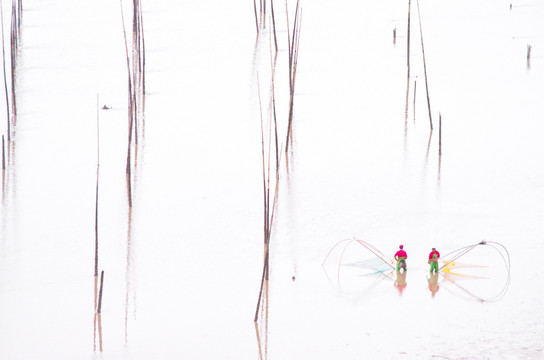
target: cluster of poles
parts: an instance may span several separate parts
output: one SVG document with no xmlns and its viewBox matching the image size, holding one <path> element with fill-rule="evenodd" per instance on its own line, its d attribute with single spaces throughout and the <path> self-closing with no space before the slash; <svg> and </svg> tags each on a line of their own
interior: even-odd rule
<svg viewBox="0 0 544 360">
<path fill-rule="evenodd" d="M 132 157 L 137 158 L 138 141 L 140 133 L 138 129 L 143 125 L 145 102 L 145 49 L 141 0 L 132 0 L 132 38 L 130 44 L 127 38 L 127 28 L 125 24 L 125 16 L 123 6 L 123 0 L 120 0 L 122 23 L 126 54 L 128 85 L 128 131 L 126 172 L 129 224 L 127 252 L 130 252 L 132 201 L 132 174 L 133 170 Z M 97 160 L 95 206 L 95 249 L 94 272 L 94 335 L 94 347 L 96 351 L 96 331 L 98 327 L 99 341 L 99 348 L 102 352 L 102 340 L 101 317 L 102 299 L 104 279 L 104 271 L 100 271 L 100 282 L 99 278 L 99 228 L 98 224 L 99 214 L 99 190 L 100 168 L 100 116 L 99 98 L 97 94 Z M 127 254 L 127 270 L 130 262 L 130 256 Z M 134 146 L 136 154 L 131 154 Z"/>
<path fill-rule="evenodd" d="M 263 118 L 263 111 L 261 101 L 260 87 L 258 83 L 258 92 L 260 112 L 261 132 L 261 145 L 263 184 L 264 244 L 264 259 L 261 284 L 254 321 L 258 320 L 262 302 L 262 298 L 269 278 L 269 257 L 270 241 L 275 207 L 277 202 L 280 176 L 280 159 L 282 151 L 279 142 L 275 92 L 275 69 L 278 51 L 273 0 L 270 0 L 270 5 L 273 28 L 274 51 L 271 44 L 271 83 L 269 116 L 270 120 L 267 127 Z M 294 98 L 300 39 L 301 10 L 299 1 L 297 0 L 294 20 L 291 28 L 287 1 L 286 4 L 287 32 L 288 56 L 289 94 L 285 152 L 287 153 L 289 144 L 292 140 L 292 129 Z M 257 15 L 257 5 L 254 1 L 258 37 L 265 27 L 266 11 L 266 1 L 262 0 L 259 6 L 259 15 Z M 274 166 L 273 175 L 270 171 Z"/>
<path fill-rule="evenodd" d="M 423 68 L 426 96 L 427 107 L 429 119 L 430 132 L 429 139 L 429 148 L 434 128 L 432 114 L 427 71 L 427 67 L 424 43 L 419 0 L 416 0 L 421 50 L 423 62 Z M 407 83 L 405 109 L 405 132 L 407 128 L 408 115 L 411 73 L 410 72 L 410 53 L 411 47 L 410 42 L 411 38 L 410 34 L 411 30 L 411 16 L 412 0 L 408 0 L 407 27 Z M 439 164 L 442 154 L 442 121 L 441 114 L 439 114 L 439 147 L 438 151 L 439 157 Z M 413 102 L 414 122 L 415 120 L 415 108 L 416 100 L 417 80 L 414 80 L 413 93 Z M 393 31 L 394 42 L 396 42 L 396 28 Z"/>
<path fill-rule="evenodd" d="M 10 164 L 12 144 L 13 128 L 16 123 L 17 112 L 16 99 L 16 83 L 17 57 L 19 49 L 20 38 L 23 9 L 22 0 L 12 0 L 11 6 L 10 21 L 9 46 L 9 60 L 6 53 L 7 41 L 4 26 L 5 23 L 3 6 L 0 6 L 0 20 L 2 48 L 2 63 L 4 83 L 5 106 L 6 112 L 6 134 L 2 134 L 2 194 L 4 191 L 6 174 L 8 164 Z"/>
<path fill-rule="evenodd" d="M 269 29 L 270 65 L 271 80 L 270 85 L 268 115 L 268 121 L 264 120 L 259 79 L 257 74 L 257 84 L 259 103 L 261 131 L 261 146 L 263 193 L 263 212 L 264 254 L 261 280 L 254 320 L 260 352 L 261 360 L 263 356 L 258 320 L 260 315 L 264 315 L 264 322 L 262 326 L 267 327 L 268 293 L 268 288 L 270 264 L 270 243 L 279 189 L 281 156 L 284 152 L 287 161 L 289 146 L 292 142 L 293 135 L 294 99 L 300 40 L 300 31 L 302 12 L 299 0 L 296 3 L 294 18 L 291 22 L 289 16 L 289 8 L 286 0 L 285 5 L 285 11 L 287 23 L 288 83 L 288 105 L 285 135 L 285 147 L 280 141 L 276 103 L 276 68 L 278 52 L 278 39 L 276 29 L 276 15 L 273 0 L 261 0 L 258 5 L 254 0 L 255 17 L 258 39 L 265 33 L 267 17 L 272 25 Z M 267 13 L 267 4 L 270 10 L 270 14 Z M 265 337 L 268 331 L 264 331 Z"/>
<path fill-rule="evenodd" d="M 129 207 L 132 207 L 132 148 L 135 148 L 137 159 L 137 153 L 139 138 L 139 128 L 143 126 L 145 103 L 145 46 L 143 26 L 142 6 L 140 0 L 132 0 L 132 38 L 130 46 L 127 37 L 127 29 L 125 25 L 125 20 L 123 8 L 123 0 L 120 0 L 124 39 L 125 45 L 128 82 L 128 135 L 126 167 L 127 190 Z"/>
</svg>

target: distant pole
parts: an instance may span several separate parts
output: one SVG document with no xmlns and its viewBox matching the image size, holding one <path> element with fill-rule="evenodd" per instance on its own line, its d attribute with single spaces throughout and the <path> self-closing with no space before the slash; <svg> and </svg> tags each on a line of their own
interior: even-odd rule
<svg viewBox="0 0 544 360">
<path fill-rule="evenodd" d="M 442 146 L 441 135 L 442 131 L 441 120 L 441 115 L 439 112 L 439 156 L 443 155 L 442 154 Z"/>
<path fill-rule="evenodd" d="M 529 44 L 527 44 L 527 68 L 530 68 L 530 61 L 532 46 Z"/>
</svg>

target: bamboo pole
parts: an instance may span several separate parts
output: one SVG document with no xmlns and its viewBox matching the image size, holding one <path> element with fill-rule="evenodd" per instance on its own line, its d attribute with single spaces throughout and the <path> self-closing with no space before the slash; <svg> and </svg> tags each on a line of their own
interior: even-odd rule
<svg viewBox="0 0 544 360">
<path fill-rule="evenodd" d="M 405 136 L 407 131 L 408 111 L 409 92 L 410 86 L 409 88 L 410 82 L 410 44 L 411 12 L 411 0 L 408 0 L 408 4 L 407 25 L 407 81 L 406 90 L 405 113 Z"/>
<path fill-rule="evenodd" d="M 132 200 L 131 177 L 131 150 L 132 136 L 134 115 L 133 92 L 133 81 L 131 69 L 130 59 L 127 40 L 123 9 L 122 0 L 120 0 L 121 8 L 121 12 L 125 49 L 127 66 L 128 78 L 128 118 L 129 126 L 127 151 L 126 170 L 127 192 L 129 207 L 132 207 Z"/>
<path fill-rule="evenodd" d="M 10 38 L 11 42 L 11 103 L 12 117 L 12 121 L 15 125 L 17 116 L 16 103 L 16 92 L 15 88 L 16 72 L 16 59 L 18 44 L 18 37 L 17 22 L 16 18 L 17 10 L 14 2 L 12 2 L 11 23 L 11 34 Z"/>
<path fill-rule="evenodd" d="M 439 112 L 439 156 L 443 155 L 442 154 L 442 126 L 441 115 Z"/>
<path fill-rule="evenodd" d="M 410 76 L 410 37 L 411 19 L 411 15 L 410 17 L 411 9 L 411 0 L 408 0 L 408 7 L 407 26 L 407 73 L 408 79 Z"/>
<path fill-rule="evenodd" d="M 421 21 L 419 4 L 419 0 L 417 0 L 418 17 L 419 21 L 420 34 L 422 50 L 423 61 L 424 69 L 424 76 L 425 80 L 428 110 L 431 131 L 433 130 L 433 126 L 431 108 L 429 92 L 428 81 L 426 66 L 426 61 L 425 57 L 424 44 L 423 38 Z"/>
<path fill-rule="evenodd" d="M 146 91 L 145 72 L 146 60 L 145 41 L 144 30 L 142 8 L 140 4 L 139 8 L 140 10 L 140 20 L 141 42 L 141 81 L 142 103 L 142 113 L 145 109 L 145 97 Z M 145 118 L 141 119 L 144 120 Z"/>
<path fill-rule="evenodd" d="M 256 0 L 252 1 L 254 2 L 254 8 L 255 22 L 256 26 L 257 36 L 259 35 L 259 24 L 258 20 L 257 11 Z"/>
<path fill-rule="evenodd" d="M 270 0 L 271 4 L 272 23 L 273 27 L 274 42 L 275 46 L 275 50 L 277 53 L 278 49 L 277 38 L 276 33 L 275 14 L 274 9 L 273 0 Z"/>
<path fill-rule="evenodd" d="M 99 293 L 98 302 L 97 313 L 100 314 L 101 312 L 102 303 L 103 287 L 104 275 L 104 271 L 101 271 L 101 275 Z"/>
<path fill-rule="evenodd" d="M 1 31 L 2 43 L 2 58 L 4 81 L 4 88 L 6 103 L 6 109 L 7 131 L 7 139 L 9 143 L 11 140 L 11 129 L 10 102 L 8 92 L 8 88 L 6 71 L 5 48 L 4 21 L 3 10 L 3 6 L 0 6 L 0 26 L 2 27 Z"/>
<path fill-rule="evenodd" d="M 99 95 L 97 95 L 97 160 L 96 181 L 95 204 L 95 255 L 94 274 L 95 278 L 98 274 L 98 221 L 99 187 L 99 178 L 100 156 L 100 142 L 99 119 Z"/>
<path fill-rule="evenodd" d="M 300 35 L 300 25 L 301 11 L 299 14 L 299 0 L 297 0 L 297 3 L 293 28 L 292 41 L 290 41 L 289 54 L 289 69 L 290 91 L 288 123 L 286 139 L 286 145 L 285 149 L 286 153 L 288 152 L 289 144 L 292 140 L 292 125 L 294 102 L 294 96 L 296 76 L 296 71 L 298 62 L 298 58 Z"/>
</svg>

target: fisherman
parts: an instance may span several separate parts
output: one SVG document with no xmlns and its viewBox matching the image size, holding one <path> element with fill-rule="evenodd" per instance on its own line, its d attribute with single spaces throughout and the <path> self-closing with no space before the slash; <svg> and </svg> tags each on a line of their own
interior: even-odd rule
<svg viewBox="0 0 544 360">
<path fill-rule="evenodd" d="M 407 269 L 406 264 L 407 254 L 403 249 L 403 245 L 399 245 L 399 250 L 395 253 L 394 257 L 397 262 L 396 271 L 400 271 L 401 267 L 405 272 Z"/>
<path fill-rule="evenodd" d="M 440 258 L 440 254 L 433 246 L 431 253 L 429 254 L 429 258 L 428 262 L 430 265 L 430 272 L 433 273 L 438 273 L 438 259 Z"/>
</svg>

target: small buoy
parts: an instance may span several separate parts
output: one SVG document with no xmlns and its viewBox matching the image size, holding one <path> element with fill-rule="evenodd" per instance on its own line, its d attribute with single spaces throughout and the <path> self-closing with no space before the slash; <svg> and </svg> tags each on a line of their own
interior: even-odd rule
<svg viewBox="0 0 544 360">
<path fill-rule="evenodd" d="M 296 280 L 295 276 L 292 276 L 292 281 L 294 282 Z"/>
</svg>

